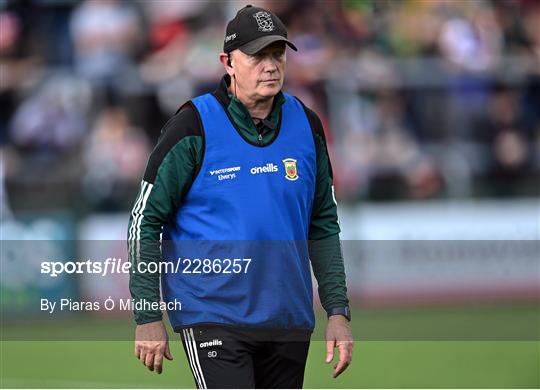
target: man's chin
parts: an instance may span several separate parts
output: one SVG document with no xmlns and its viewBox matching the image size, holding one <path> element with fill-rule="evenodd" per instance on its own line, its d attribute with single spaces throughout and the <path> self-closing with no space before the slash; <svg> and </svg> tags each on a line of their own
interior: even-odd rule
<svg viewBox="0 0 540 390">
<path fill-rule="evenodd" d="M 269 98 L 273 97 L 278 94 L 281 89 L 281 86 L 277 82 L 274 87 L 274 85 L 263 86 L 263 87 L 259 89 L 259 95 L 263 97 Z"/>
</svg>

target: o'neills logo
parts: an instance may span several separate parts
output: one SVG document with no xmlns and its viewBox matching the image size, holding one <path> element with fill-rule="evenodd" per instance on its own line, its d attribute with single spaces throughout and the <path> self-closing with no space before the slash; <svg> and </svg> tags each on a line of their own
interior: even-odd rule
<svg viewBox="0 0 540 390">
<path fill-rule="evenodd" d="M 210 347 L 215 346 L 220 346 L 222 345 L 222 341 L 218 339 L 213 339 L 213 340 L 208 342 L 204 342 L 200 343 L 200 348 Z"/>
<path fill-rule="evenodd" d="M 256 174 L 267 173 L 277 172 L 279 170 L 277 165 L 276 165 L 272 163 L 267 163 L 265 166 L 253 167 L 250 169 L 250 173 L 254 175 Z"/>
</svg>

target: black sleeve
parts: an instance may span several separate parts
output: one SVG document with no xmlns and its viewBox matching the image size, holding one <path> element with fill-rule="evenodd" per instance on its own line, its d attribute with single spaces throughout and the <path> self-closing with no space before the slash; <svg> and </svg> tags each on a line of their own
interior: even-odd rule
<svg viewBox="0 0 540 390">
<path fill-rule="evenodd" d="M 133 272 L 130 273 L 130 290 L 132 298 L 136 301 L 159 302 L 160 298 L 160 282 L 159 273 L 137 272 L 139 263 L 151 263 L 161 261 L 160 237 L 163 227 L 174 214 L 181 203 L 184 195 L 188 192 L 201 164 L 203 152 L 202 131 L 196 110 L 188 105 L 184 109 L 173 116 L 164 126 L 157 144 L 151 154 L 141 184 L 141 188 L 134 204 L 129 223 L 128 232 L 128 250 Z M 160 310 L 134 310 L 135 321 L 139 324 L 160 320 L 162 316 Z"/>
<path fill-rule="evenodd" d="M 339 236 L 340 230 L 337 212 L 337 203 L 334 195 L 333 180 L 333 173 L 327 148 L 324 130 L 318 115 L 310 109 L 304 106 L 312 131 L 316 149 L 317 169 L 315 194 L 309 234 L 310 243 L 309 248 L 310 258 L 314 274 L 318 284 L 318 291 L 322 306 L 327 311 L 336 308 L 340 308 L 348 305 L 345 271 L 343 258 Z"/>
</svg>

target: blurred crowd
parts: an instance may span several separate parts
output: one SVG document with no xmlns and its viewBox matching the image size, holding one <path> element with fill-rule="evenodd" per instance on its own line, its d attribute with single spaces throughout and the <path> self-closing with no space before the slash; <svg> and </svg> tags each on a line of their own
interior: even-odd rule
<svg viewBox="0 0 540 390">
<path fill-rule="evenodd" d="M 250 2 L 276 12 L 289 28 L 289 37 L 300 50 L 288 54 L 285 90 L 301 99 L 321 116 L 327 136 L 338 197 L 344 201 L 373 200 L 397 200 L 472 197 L 535 196 L 539 195 L 540 154 L 540 2 L 531 0 L 281 0 Z M 148 157 L 165 123 L 183 102 L 196 95 L 213 90 L 224 71 L 218 60 L 227 21 L 249 1 L 171 0 L 133 1 L 111 0 L 0 0 L 0 147 L 2 151 L 0 172 L 2 212 L 64 207 L 82 213 L 97 211 L 125 211 L 131 207 Z"/>
</svg>

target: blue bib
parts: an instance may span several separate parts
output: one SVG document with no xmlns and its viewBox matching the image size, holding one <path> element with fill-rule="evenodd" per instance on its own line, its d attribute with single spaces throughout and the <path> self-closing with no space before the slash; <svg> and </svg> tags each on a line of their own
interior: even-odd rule
<svg viewBox="0 0 540 390">
<path fill-rule="evenodd" d="M 213 95 L 205 94 L 192 100 L 201 120 L 204 133 L 205 150 L 201 168 L 174 219 L 164 228 L 162 248 L 163 260 L 181 264 L 174 272 L 162 273 L 162 290 L 165 301 L 179 300 L 182 304 L 182 310 L 168 312 L 172 326 L 176 329 L 200 323 L 213 323 L 246 326 L 313 330 L 314 324 L 311 277 L 307 244 L 316 178 L 316 152 L 310 125 L 302 105 L 292 96 L 285 94 L 279 133 L 271 144 L 259 147 L 246 140 L 234 126 L 226 111 Z"/>
</svg>

